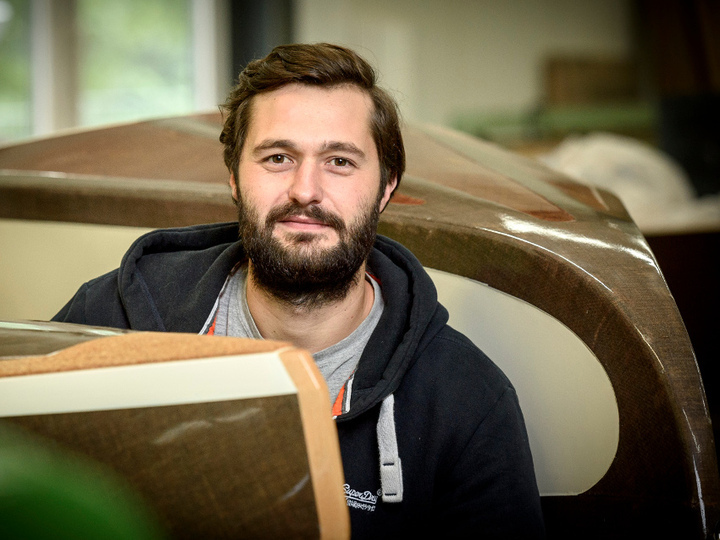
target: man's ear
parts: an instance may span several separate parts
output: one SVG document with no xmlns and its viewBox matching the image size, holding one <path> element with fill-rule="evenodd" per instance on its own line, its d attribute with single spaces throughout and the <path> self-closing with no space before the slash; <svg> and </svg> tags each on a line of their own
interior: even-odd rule
<svg viewBox="0 0 720 540">
<path fill-rule="evenodd" d="M 384 190 L 384 193 L 380 205 L 380 213 L 382 213 L 386 207 L 391 197 L 393 192 L 397 185 L 397 176 L 394 176 L 387 184 Z"/>
<path fill-rule="evenodd" d="M 237 182 L 235 176 L 236 175 L 232 172 L 231 171 L 229 179 L 229 183 L 230 187 L 231 187 L 233 200 L 237 203 L 238 199 L 238 189 Z"/>
</svg>

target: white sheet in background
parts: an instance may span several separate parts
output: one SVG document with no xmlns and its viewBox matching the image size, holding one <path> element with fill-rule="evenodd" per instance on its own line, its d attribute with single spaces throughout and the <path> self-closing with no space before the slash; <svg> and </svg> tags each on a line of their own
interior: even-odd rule
<svg viewBox="0 0 720 540">
<path fill-rule="evenodd" d="M 580 181 L 612 192 L 622 200 L 629 213 L 643 233 L 662 232 L 677 232 L 720 228 L 720 194 L 697 197 L 686 173 L 672 158 L 649 144 L 629 137 L 606 133 L 594 133 L 586 135 L 569 137 L 551 152 L 538 158 L 548 166 Z"/>
</svg>

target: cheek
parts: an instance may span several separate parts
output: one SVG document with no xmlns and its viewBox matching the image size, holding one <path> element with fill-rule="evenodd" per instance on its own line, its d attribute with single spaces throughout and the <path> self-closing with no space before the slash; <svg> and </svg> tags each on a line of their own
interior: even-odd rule
<svg viewBox="0 0 720 540">
<path fill-rule="evenodd" d="M 287 191 L 283 184 L 277 176 L 269 175 L 255 169 L 249 167 L 244 170 L 240 170 L 241 181 L 239 183 L 240 194 L 246 199 L 253 201 L 260 208 L 267 206 L 273 206 L 285 202 L 282 197 L 287 197 Z"/>
</svg>

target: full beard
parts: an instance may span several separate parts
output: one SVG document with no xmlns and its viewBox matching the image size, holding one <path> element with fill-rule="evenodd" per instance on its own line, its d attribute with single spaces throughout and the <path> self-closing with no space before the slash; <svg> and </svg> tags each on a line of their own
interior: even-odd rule
<svg viewBox="0 0 720 540">
<path fill-rule="evenodd" d="M 317 206 L 303 207 L 292 201 L 281 207 L 274 208 L 267 216 L 264 226 L 260 225 L 256 210 L 243 202 L 241 197 L 238 201 L 240 239 L 250 262 L 250 275 L 259 288 L 276 299 L 295 307 L 309 310 L 343 299 L 360 278 L 358 271 L 367 258 L 374 243 L 379 219 L 379 200 L 353 223 L 348 226 L 336 215 Z M 285 234 L 288 245 L 284 244 L 272 234 L 274 225 L 285 218 L 298 215 L 305 215 L 335 229 L 339 239 L 337 245 L 327 248 L 320 248 L 315 245 L 321 236 L 311 233 Z"/>
</svg>

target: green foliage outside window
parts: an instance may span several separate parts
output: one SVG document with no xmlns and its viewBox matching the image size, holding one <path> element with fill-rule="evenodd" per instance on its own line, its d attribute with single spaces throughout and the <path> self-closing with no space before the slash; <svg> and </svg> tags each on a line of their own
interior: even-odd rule
<svg viewBox="0 0 720 540">
<path fill-rule="evenodd" d="M 29 0 L 0 0 L 0 144 L 6 140 L 29 136 L 31 132 L 31 117 L 30 100 L 31 92 L 29 18 Z"/>
<path fill-rule="evenodd" d="M 144 117 L 178 114 L 190 111 L 193 105 L 192 32 L 189 0 L 126 0 L 119 2 L 112 0 L 77 0 L 79 58 L 79 124 L 86 125 L 131 120 Z"/>
<path fill-rule="evenodd" d="M 77 112 L 76 125 L 86 126 L 187 113 L 193 110 L 193 45 L 191 4 L 189 0 L 75 0 L 77 46 L 71 58 L 62 60 L 75 64 L 77 96 L 60 96 L 59 104 L 76 105 Z M 43 80 L 32 82 L 31 0 L 0 0 L 0 144 L 32 135 L 32 84 L 43 85 Z"/>
</svg>

